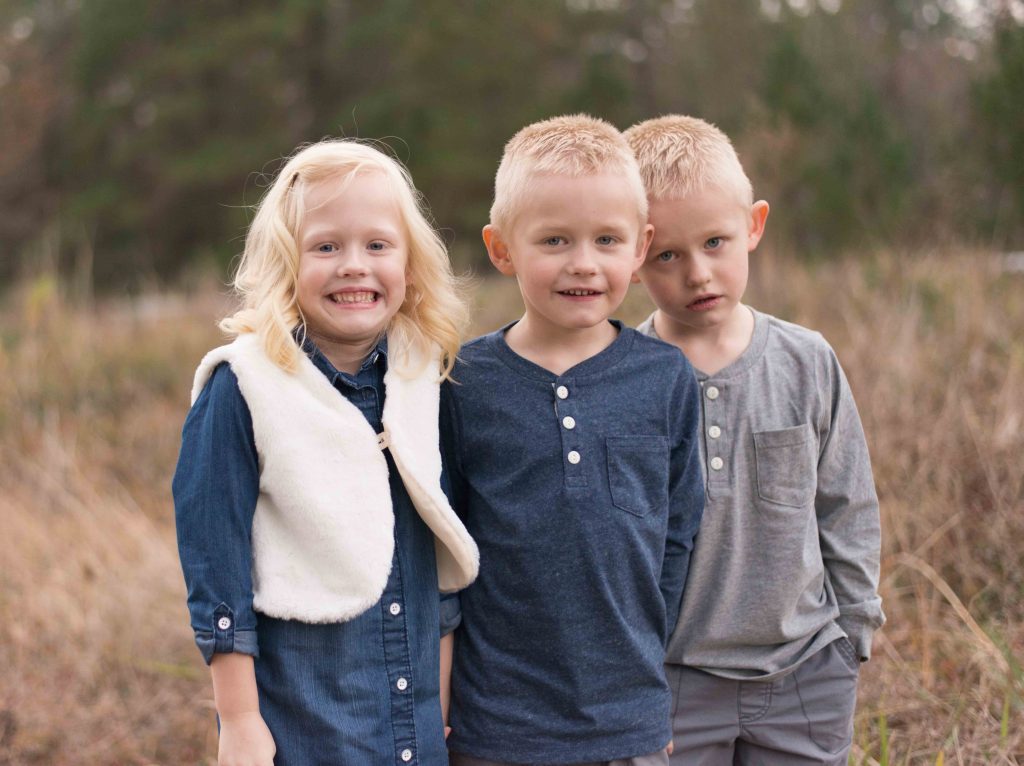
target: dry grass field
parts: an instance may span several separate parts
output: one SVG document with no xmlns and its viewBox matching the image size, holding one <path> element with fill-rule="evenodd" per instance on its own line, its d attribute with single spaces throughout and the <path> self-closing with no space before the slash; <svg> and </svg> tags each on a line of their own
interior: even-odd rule
<svg viewBox="0 0 1024 766">
<path fill-rule="evenodd" d="M 204 351 L 221 341 L 213 323 L 230 305 L 213 287 L 194 296 L 156 295 L 130 302 L 71 305 L 63 287 L 44 277 L 5 294 L 0 307 L 0 765 L 214 764 L 216 748 L 212 698 L 207 673 L 192 642 L 176 553 L 169 488 L 192 371 Z M 994 255 L 956 254 L 883 254 L 810 266 L 758 255 L 749 298 L 755 306 L 822 331 L 835 347 L 848 373 L 869 438 L 883 514 L 884 539 L 882 591 L 889 622 L 875 640 L 875 658 L 863 671 L 853 757 L 854 764 L 1024 764 L 1024 274 L 1007 272 Z M 477 331 L 490 330 L 517 314 L 517 298 L 510 285 L 482 282 L 477 291 Z M 649 309 L 639 292 L 631 295 L 621 315 L 635 324 Z"/>
</svg>

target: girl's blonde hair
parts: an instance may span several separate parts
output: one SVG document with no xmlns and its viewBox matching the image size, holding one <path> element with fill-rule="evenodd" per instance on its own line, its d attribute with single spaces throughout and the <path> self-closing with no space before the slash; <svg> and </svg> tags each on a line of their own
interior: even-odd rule
<svg viewBox="0 0 1024 766">
<path fill-rule="evenodd" d="M 390 360 L 403 374 L 416 374 L 409 364 L 412 359 L 428 360 L 436 347 L 441 351 L 441 377 L 447 377 L 453 366 L 468 315 L 458 279 L 453 273 L 444 243 L 428 219 L 424 198 L 415 188 L 408 170 L 398 161 L 366 143 L 348 139 L 322 140 L 299 150 L 285 164 L 257 206 L 234 279 L 234 288 L 242 300 L 242 308 L 220 322 L 220 328 L 231 335 L 253 332 L 261 338 L 268 357 L 285 370 L 294 372 L 303 352 L 293 333 L 304 321 L 297 300 L 296 286 L 300 253 L 298 243 L 305 213 L 305 193 L 312 184 L 337 176 L 340 180 L 360 172 L 379 172 L 387 179 L 409 239 L 406 297 L 388 327 Z"/>
</svg>

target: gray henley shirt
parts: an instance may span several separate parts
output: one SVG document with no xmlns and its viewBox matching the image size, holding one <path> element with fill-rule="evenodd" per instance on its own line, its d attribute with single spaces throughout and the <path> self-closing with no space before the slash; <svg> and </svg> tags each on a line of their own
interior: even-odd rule
<svg viewBox="0 0 1024 766">
<path fill-rule="evenodd" d="M 863 660 L 869 657 L 873 631 L 884 623 L 878 586 L 880 546 L 879 513 L 867 446 L 852 394 L 834 351 L 820 334 L 751 309 L 755 322 L 751 344 L 738 359 L 712 376 L 696 370 L 702 391 L 699 446 L 706 479 L 705 513 L 692 556 L 678 622 L 669 644 L 665 661 L 691 666 L 725 678 L 766 680 L 786 674 L 814 653 L 845 634 Z M 638 330 L 657 338 L 651 315 Z"/>
</svg>

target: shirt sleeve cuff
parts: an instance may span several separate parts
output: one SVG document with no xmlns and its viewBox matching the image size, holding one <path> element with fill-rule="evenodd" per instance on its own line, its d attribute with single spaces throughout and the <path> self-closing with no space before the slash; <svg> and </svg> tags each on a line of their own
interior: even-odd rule
<svg viewBox="0 0 1024 766">
<path fill-rule="evenodd" d="M 458 593 L 442 594 L 440 600 L 439 608 L 440 624 L 440 635 L 443 637 L 453 632 L 461 623 L 461 602 Z"/>
<path fill-rule="evenodd" d="M 215 654 L 222 653 L 239 653 L 259 657 L 257 634 L 255 629 L 236 629 L 234 612 L 224 603 L 220 603 L 213 612 L 212 630 L 195 630 L 196 643 L 206 663 L 210 664 Z"/>
<path fill-rule="evenodd" d="M 840 616 L 837 621 L 839 625 L 847 635 L 848 639 L 862 662 L 866 662 L 871 656 L 872 643 L 875 627 L 868 622 L 861 619 Z"/>
</svg>

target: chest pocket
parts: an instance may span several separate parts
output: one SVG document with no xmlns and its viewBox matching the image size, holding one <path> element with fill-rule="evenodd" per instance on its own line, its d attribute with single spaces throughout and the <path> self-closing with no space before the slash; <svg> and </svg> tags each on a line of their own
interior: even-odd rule
<svg viewBox="0 0 1024 766">
<path fill-rule="evenodd" d="M 804 507 L 813 502 L 816 489 L 817 448 L 811 427 L 807 423 L 799 426 L 778 430 L 757 432 L 753 434 L 755 450 L 756 471 L 758 495 L 765 501 L 791 507 Z"/>
<path fill-rule="evenodd" d="M 650 510 L 667 504 L 668 468 L 668 439 L 662 436 L 608 436 L 606 440 L 609 486 L 612 502 L 617 508 L 638 516 L 645 516 Z"/>
</svg>

